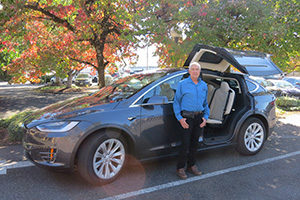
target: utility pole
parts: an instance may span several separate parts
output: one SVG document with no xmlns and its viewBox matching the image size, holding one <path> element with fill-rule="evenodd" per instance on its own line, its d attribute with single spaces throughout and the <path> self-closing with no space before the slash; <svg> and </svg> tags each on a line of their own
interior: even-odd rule
<svg viewBox="0 0 300 200">
<path fill-rule="evenodd" d="M 147 44 L 147 70 L 149 70 L 148 55 L 148 48 L 149 44 Z"/>
</svg>

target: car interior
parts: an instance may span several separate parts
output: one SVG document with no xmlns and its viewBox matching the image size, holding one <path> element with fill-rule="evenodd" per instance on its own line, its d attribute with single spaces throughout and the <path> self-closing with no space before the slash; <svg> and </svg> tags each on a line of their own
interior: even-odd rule
<svg viewBox="0 0 300 200">
<path fill-rule="evenodd" d="M 241 115 L 246 112 L 249 107 L 244 105 L 250 105 L 245 88 L 244 80 L 240 74 L 226 73 L 222 73 L 209 70 L 202 70 L 201 76 L 208 86 L 208 90 L 207 101 L 210 109 L 210 113 L 204 133 L 204 140 L 206 144 L 211 144 L 223 142 L 231 139 L 234 131 L 234 125 Z M 159 96 L 165 96 L 168 98 L 169 102 L 173 102 L 174 96 L 176 92 L 176 86 L 170 84 L 166 82 L 159 85 L 160 89 Z M 181 78 L 182 79 L 189 77 L 188 73 Z"/>
<path fill-rule="evenodd" d="M 210 114 L 205 129 L 205 133 L 204 138 L 206 143 L 212 143 L 229 140 L 233 133 L 233 126 L 238 119 L 241 114 L 246 111 L 245 108 L 248 101 L 243 88 L 241 86 L 243 82 L 242 81 L 241 75 L 235 74 L 226 73 L 218 74 L 205 74 L 205 72 L 202 76 L 204 81 L 207 83 L 208 89 L 207 101 L 210 109 Z"/>
<path fill-rule="evenodd" d="M 196 62 L 200 63 L 202 70 L 201 77 L 207 83 L 208 89 L 207 101 L 210 109 L 210 113 L 204 133 L 204 142 L 207 144 L 211 143 L 212 144 L 226 141 L 231 139 L 234 131 L 234 125 L 238 120 L 241 115 L 249 109 L 250 103 L 248 96 L 248 92 L 244 89 L 246 88 L 244 79 L 240 72 L 225 59 L 221 56 L 218 56 L 214 51 L 207 49 L 201 49 L 197 52 L 195 52 L 194 56 L 190 58 L 190 62 Z"/>
</svg>

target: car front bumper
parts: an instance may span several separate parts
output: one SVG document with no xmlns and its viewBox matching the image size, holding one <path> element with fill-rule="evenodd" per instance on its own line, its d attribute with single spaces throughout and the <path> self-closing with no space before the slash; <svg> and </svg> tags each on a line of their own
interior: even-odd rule
<svg viewBox="0 0 300 200">
<path fill-rule="evenodd" d="M 57 134 L 46 133 L 40 131 L 34 127 L 30 129 L 24 129 L 23 145 L 25 152 L 25 156 L 32 162 L 38 166 L 55 168 L 60 169 L 72 169 L 74 165 L 74 159 L 76 152 L 76 148 L 78 144 L 80 139 L 84 133 L 83 123 L 80 124 L 68 132 Z"/>
<path fill-rule="evenodd" d="M 69 156 L 63 152 L 60 146 L 61 143 L 60 140 L 66 140 L 62 138 L 54 138 L 48 137 L 43 133 L 42 133 L 35 128 L 31 128 L 33 129 L 27 129 L 25 135 L 24 133 L 23 142 L 23 146 L 25 151 L 25 155 L 30 161 L 39 166 L 42 166 L 58 168 L 70 168 L 70 156 Z"/>
<path fill-rule="evenodd" d="M 75 85 L 79 86 L 83 86 L 88 85 L 91 83 L 88 81 L 77 81 L 76 80 Z"/>
</svg>

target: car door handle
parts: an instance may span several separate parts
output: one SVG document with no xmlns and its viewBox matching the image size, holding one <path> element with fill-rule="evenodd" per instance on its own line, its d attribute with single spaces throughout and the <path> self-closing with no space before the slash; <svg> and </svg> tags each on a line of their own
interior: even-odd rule
<svg viewBox="0 0 300 200">
<path fill-rule="evenodd" d="M 131 121 L 137 118 L 135 117 L 128 117 L 128 120 Z"/>
</svg>

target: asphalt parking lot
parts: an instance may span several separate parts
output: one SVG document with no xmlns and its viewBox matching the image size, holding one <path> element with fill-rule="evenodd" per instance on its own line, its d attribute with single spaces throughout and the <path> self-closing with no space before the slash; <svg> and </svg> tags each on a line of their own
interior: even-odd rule
<svg viewBox="0 0 300 200">
<path fill-rule="evenodd" d="M 299 126 L 284 123 L 278 120 L 274 133 L 269 138 L 261 152 L 254 156 L 242 156 L 236 152 L 234 148 L 229 148 L 200 152 L 197 157 L 198 165 L 204 173 L 202 176 L 197 177 L 190 175 L 187 180 L 179 180 L 175 174 L 176 158 L 169 158 L 154 162 L 142 163 L 136 161 L 134 165 L 129 165 L 115 182 L 104 186 L 94 186 L 90 185 L 80 178 L 77 172 L 73 173 L 57 173 L 48 171 L 34 166 L 26 161 L 22 161 L 22 148 L 20 145 L 14 146 L 4 146 L 0 147 L 0 164 L 0 182 L 6 184 L 1 184 L 0 190 L 1 194 L 0 199 L 118 199 L 236 199 L 299 199 L 300 195 L 300 183 L 299 179 L 300 175 L 300 168 L 299 164 L 300 158 L 300 137 Z"/>
<path fill-rule="evenodd" d="M 43 86 L 41 85 L 34 85 L 28 84 L 22 85 L 15 84 L 17 85 L 9 85 L 4 82 L 0 82 L 0 119 L 8 117 L 18 112 L 28 109 L 32 110 L 42 108 L 49 105 L 69 98 L 76 97 L 83 95 L 89 92 L 98 91 L 94 88 L 88 89 L 83 92 L 75 93 L 60 93 L 56 94 L 50 93 L 39 93 L 32 90 L 36 88 Z"/>
<path fill-rule="evenodd" d="M 193 200 L 204 199 L 273 199 L 288 199 L 296 200 L 300 199 L 300 122 L 300 112 L 286 115 L 279 119 L 273 132 L 266 142 L 262 150 L 254 156 L 243 156 L 236 152 L 232 146 L 222 149 L 200 152 L 197 157 L 198 166 L 205 173 L 198 177 L 190 175 L 187 180 L 179 180 L 175 173 L 176 158 L 169 158 L 153 162 L 141 163 L 133 159 L 131 165 L 127 166 L 118 179 L 113 183 L 103 186 L 92 186 L 79 177 L 78 173 L 57 173 L 38 168 L 23 158 L 23 150 L 21 145 L 7 146 L 0 146 L 0 199 L 71 199 L 89 199 L 93 200 L 108 199 L 162 199 L 166 200 L 177 199 L 189 199 Z"/>
</svg>

